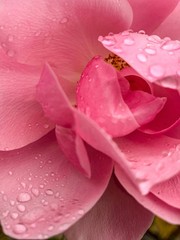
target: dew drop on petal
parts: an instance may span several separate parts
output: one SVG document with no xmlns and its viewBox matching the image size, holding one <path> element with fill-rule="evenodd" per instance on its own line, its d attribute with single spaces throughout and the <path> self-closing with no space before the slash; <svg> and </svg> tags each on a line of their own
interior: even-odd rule
<svg viewBox="0 0 180 240">
<path fill-rule="evenodd" d="M 81 215 L 83 215 L 85 213 L 83 209 L 79 209 L 81 210 L 78 210 L 78 214 Z"/>
<path fill-rule="evenodd" d="M 155 35 L 150 35 L 152 36 L 148 36 L 147 39 L 149 41 L 155 43 L 161 43 L 162 41 L 162 40 L 159 36 Z"/>
<path fill-rule="evenodd" d="M 13 232 L 17 234 L 22 234 L 26 232 L 27 230 L 26 226 L 23 224 L 17 224 L 13 226 Z"/>
<path fill-rule="evenodd" d="M 17 205 L 17 209 L 21 212 L 23 212 L 27 209 L 26 208 L 25 206 L 20 204 L 21 205 Z"/>
<path fill-rule="evenodd" d="M 30 201 L 31 197 L 29 193 L 20 193 L 18 196 L 17 200 L 20 202 L 26 202 Z"/>
<path fill-rule="evenodd" d="M 124 42 L 125 45 L 133 45 L 135 42 L 133 38 L 129 37 L 128 37 L 126 38 L 125 38 L 123 42 Z"/>
<path fill-rule="evenodd" d="M 17 219 L 18 217 L 18 213 L 14 212 L 12 213 L 11 214 L 11 218 L 13 219 Z"/>
<path fill-rule="evenodd" d="M 147 58 L 143 53 L 139 53 L 138 55 L 137 53 L 137 58 L 140 62 L 144 63 L 147 62 Z"/>
<path fill-rule="evenodd" d="M 22 217 L 22 221 L 25 223 L 31 224 L 32 223 L 36 222 L 36 221 L 44 216 L 44 209 L 40 207 L 37 207 L 33 209 L 27 213 Z"/>
<path fill-rule="evenodd" d="M 177 50 L 180 49 L 180 41 L 168 41 L 164 43 L 161 47 L 163 49 L 169 51 Z"/>
<path fill-rule="evenodd" d="M 150 67 L 150 72 L 153 77 L 158 77 L 159 78 L 164 76 L 165 70 L 161 65 L 154 65 Z"/>
<path fill-rule="evenodd" d="M 115 45 L 116 41 L 111 37 L 109 38 L 103 38 L 102 43 L 107 46 L 111 46 Z"/>
<path fill-rule="evenodd" d="M 152 48 L 145 48 L 144 50 L 147 54 L 151 55 L 155 55 L 156 54 L 156 50 Z"/>
<path fill-rule="evenodd" d="M 49 195 L 50 196 L 54 194 L 54 192 L 50 189 L 48 189 L 45 191 L 46 195 Z"/>
<path fill-rule="evenodd" d="M 39 190 L 36 188 L 32 188 L 31 191 L 33 195 L 37 197 L 38 195 L 39 197 Z"/>
</svg>

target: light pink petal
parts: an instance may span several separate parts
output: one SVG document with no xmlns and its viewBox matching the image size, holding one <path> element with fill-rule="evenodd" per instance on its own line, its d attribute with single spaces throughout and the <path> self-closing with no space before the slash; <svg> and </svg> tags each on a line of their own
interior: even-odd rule
<svg viewBox="0 0 180 240">
<path fill-rule="evenodd" d="M 36 89 L 35 86 L 39 79 L 39 72 L 37 68 L 32 66 L 16 63 L 12 62 L 4 56 L 2 52 L 1 53 L 0 62 L 1 66 L 0 71 L 0 124 L 0 150 L 7 150 L 16 149 L 24 146 L 40 138 L 50 131 L 54 126 L 44 115 L 43 111 L 39 103 L 36 101 L 35 96 Z"/>
<path fill-rule="evenodd" d="M 143 29 L 144 30 L 148 32 L 148 34 L 151 34 L 153 30 L 157 28 L 162 22 L 165 18 L 166 19 L 176 6 L 179 1 L 177 0 L 168 1 L 156 0 L 147 1 L 143 0 L 128 0 L 133 10 L 133 22 L 131 28 L 136 31 Z"/>
<path fill-rule="evenodd" d="M 55 123 L 65 127 L 70 127 L 73 125 L 73 121 L 72 108 L 70 103 L 61 86 L 59 81 L 57 77 L 48 64 L 46 64 L 43 70 L 41 77 L 37 86 L 36 96 L 38 101 L 40 102 L 43 108 L 45 115 Z"/>
<path fill-rule="evenodd" d="M 0 21 L 1 30 L 0 41 L 5 52 L 10 55 L 19 62 L 24 63 L 29 63 L 35 65 L 42 65 L 47 61 L 51 63 L 58 73 L 68 81 L 78 80 L 80 74 L 87 63 L 94 55 L 107 52 L 96 40 L 100 34 L 107 35 L 110 31 L 117 32 L 122 31 L 130 26 L 132 19 L 132 10 L 127 0 L 106 0 L 102 1 L 94 0 L 89 1 L 87 0 L 80 1 L 72 0 L 65 1 L 53 0 L 43 0 L 35 1 L 27 0 L 25 3 L 20 0 L 13 0 L 11 1 L 1 0 Z"/>
<path fill-rule="evenodd" d="M 146 79 L 150 82 L 155 82 L 155 83 L 164 87 L 180 90 L 180 68 L 179 63 L 180 45 L 180 41 L 173 41 L 168 38 L 162 39 L 155 35 L 149 36 L 145 34 L 126 32 L 122 33 L 113 35 L 105 37 L 99 37 L 99 39 L 106 48 L 115 54 L 121 57 L 145 79 Z"/>
<path fill-rule="evenodd" d="M 99 201 L 92 210 L 88 213 L 77 223 L 68 230 L 65 234 L 68 240 L 72 240 L 76 239 L 81 240 L 86 240 L 99 239 L 107 240 L 111 239 L 116 240 L 122 240 L 129 239 L 134 240 L 141 239 L 147 229 L 150 225 L 152 221 L 152 215 L 145 209 L 138 204 L 122 187 L 118 182 L 115 182 L 115 179 L 112 179 L 106 191 Z"/>
<path fill-rule="evenodd" d="M 1 223 L 6 234 L 16 239 L 45 239 L 53 235 L 58 234 L 64 231 L 85 214 L 93 206 L 103 193 L 109 181 L 112 171 L 112 161 L 104 155 L 96 151 L 89 147 L 86 148 L 90 159 L 91 159 L 92 175 L 91 179 L 86 178 L 73 167 L 62 154 L 55 138 L 54 133 L 50 133 L 39 141 L 17 151 L 1 152 L 0 155 L 1 179 L 0 183 L 1 187 L 0 200 L 1 201 L 0 208 Z"/>
<path fill-rule="evenodd" d="M 170 205 L 161 200 L 153 194 L 151 193 L 147 194 L 149 195 L 144 196 L 139 192 L 135 186 L 129 179 L 118 165 L 116 165 L 115 168 L 115 173 L 119 180 L 119 181 L 128 192 L 142 205 L 146 208 L 148 209 L 156 215 L 169 222 L 173 224 L 180 224 L 180 209 L 178 208 L 173 207 Z"/>
<path fill-rule="evenodd" d="M 180 209 L 180 173 L 172 178 L 153 187 L 151 191 L 155 196 L 163 201 L 169 205 L 176 208 Z M 180 146 L 179 147 L 180 149 Z"/>
<path fill-rule="evenodd" d="M 89 160 L 86 149 L 82 140 L 72 129 L 68 128 L 64 128 L 60 126 L 56 126 L 56 135 L 58 143 L 65 156 L 66 156 L 69 161 L 83 173 L 88 177 L 92 176 L 91 175 L 91 169 Z"/>
<path fill-rule="evenodd" d="M 179 39 L 180 41 L 180 34 L 179 30 L 180 22 L 179 15 L 180 9 L 180 5 L 179 1 L 170 1 L 172 2 L 171 3 L 176 2 L 178 2 L 177 6 L 176 7 L 172 12 L 162 23 L 155 31 L 154 33 L 160 35 L 158 36 L 164 37 L 168 36 L 172 38 L 173 39 Z M 168 3 L 169 3 L 171 2 L 166 1 Z"/>
<path fill-rule="evenodd" d="M 97 57 L 91 60 L 82 75 L 80 82 L 78 83 L 77 96 L 77 101 L 78 109 L 94 120 L 103 128 L 110 134 L 115 137 L 116 136 L 122 136 L 128 134 L 138 128 L 139 126 L 129 108 L 123 99 L 120 86 L 118 80 L 118 75 L 116 70 L 110 65 L 106 63 L 101 58 Z"/>
<path fill-rule="evenodd" d="M 161 87 L 154 84 L 153 89 L 153 94 L 156 96 L 162 97 L 166 97 L 167 100 L 163 108 L 160 113 L 156 116 L 154 120 L 141 128 L 141 132 L 142 131 L 149 134 L 158 134 L 164 132 L 168 135 L 173 137 L 174 136 L 175 136 L 174 134 L 170 134 L 168 133 L 172 128 L 172 132 L 176 132 L 176 136 L 178 136 L 179 136 L 178 133 L 177 128 L 179 124 L 180 120 L 180 104 L 179 106 L 180 101 L 180 97 L 179 93 L 175 90 Z M 173 130 L 174 127 L 177 130 Z"/>
<path fill-rule="evenodd" d="M 180 149 L 179 151 L 180 142 L 179 140 L 162 135 L 157 135 L 157 136 L 145 134 L 137 131 L 125 137 L 116 139 L 115 141 L 121 150 L 125 155 L 127 159 L 131 165 L 129 170 L 132 171 L 136 177 L 136 183 L 139 187 L 142 193 L 142 194 L 146 194 L 150 191 L 152 187 L 158 183 L 162 182 L 176 175 L 180 170 Z"/>
</svg>

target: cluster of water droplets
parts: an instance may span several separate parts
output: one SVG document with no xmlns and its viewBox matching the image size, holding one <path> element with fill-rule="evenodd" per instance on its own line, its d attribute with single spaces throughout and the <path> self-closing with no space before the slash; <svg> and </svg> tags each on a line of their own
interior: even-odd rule
<svg viewBox="0 0 180 240">
<path fill-rule="evenodd" d="M 53 160 L 43 160 L 41 153 L 34 155 L 34 161 L 39 163 L 39 169 L 37 174 L 33 174 L 28 168 L 28 174 L 22 178 L 20 178 L 16 175 L 16 171 L 9 169 L 6 174 L 10 179 L 18 179 L 19 184 L 17 185 L 17 189 L 12 189 L 13 195 L 17 195 L 15 199 L 11 199 L 5 189 L 0 191 L 0 197 L 2 200 L 5 211 L 0 213 L 3 220 L 3 225 L 5 229 L 12 231 L 13 234 L 27 238 L 30 232 L 34 232 L 36 239 L 43 239 L 49 237 L 52 231 L 58 233 L 67 229 L 70 225 L 84 214 L 84 212 L 78 199 L 68 199 L 68 203 L 63 189 L 66 187 L 67 177 L 66 175 L 59 176 L 56 169 L 53 168 Z M 72 213 L 72 209 L 75 204 L 77 211 Z M 43 228 L 44 234 L 41 233 Z M 53 188 L 50 187 L 53 183 Z"/>
<path fill-rule="evenodd" d="M 180 41 L 176 40 L 176 41 L 171 40 L 168 36 L 162 39 L 156 35 L 147 36 L 142 30 L 134 34 L 132 30 L 127 30 L 121 33 L 113 35 L 112 33 L 105 37 L 100 36 L 99 41 L 108 49 L 122 58 L 126 56 L 126 52 L 132 47 L 132 57 L 136 54 L 136 59 L 142 64 L 146 64 L 148 67 L 148 71 L 146 74 L 148 79 L 152 81 L 155 79 L 159 79 L 165 77 L 167 73 L 166 67 L 163 63 L 163 58 L 161 63 L 154 60 L 155 64 L 151 63 L 152 59 L 155 59 L 159 53 L 163 53 L 162 56 L 166 56 L 169 60 L 171 65 L 171 60 L 173 65 L 173 61 L 177 61 L 180 48 Z M 162 82 L 161 85 L 164 86 L 164 84 L 169 85 L 173 88 L 177 89 L 177 83 L 179 87 L 180 68 L 179 64 L 174 74 L 179 78 L 175 80 L 177 81 L 172 81 L 172 79 L 167 79 Z M 141 38 L 136 39 L 137 35 L 141 36 L 138 34 L 144 35 L 146 40 L 142 42 Z M 130 65 L 134 63 L 133 57 L 127 61 Z M 124 59 L 126 62 L 126 58 Z"/>
</svg>

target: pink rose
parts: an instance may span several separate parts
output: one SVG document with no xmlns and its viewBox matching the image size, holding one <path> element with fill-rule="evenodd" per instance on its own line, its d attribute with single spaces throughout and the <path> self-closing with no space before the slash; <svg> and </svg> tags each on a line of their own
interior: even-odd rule
<svg viewBox="0 0 180 240">
<path fill-rule="evenodd" d="M 68 240 L 115 239 L 128 239 L 139 240 L 151 224 L 153 215 L 149 211 L 172 223 L 180 224 L 180 211 L 178 187 L 179 183 L 180 161 L 179 119 L 180 113 L 179 101 L 180 83 L 180 41 L 170 39 L 179 39 L 179 20 L 178 16 L 180 5 L 178 0 L 164 2 L 156 0 L 147 1 L 143 0 L 107 0 L 75 1 L 41 0 L 37 1 L 1 0 L 0 27 L 1 95 L 0 120 L 1 125 L 0 134 L 0 167 L 1 171 L 0 192 L 1 201 L 0 210 L 1 223 L 6 234 L 18 239 L 45 239 L 65 231 Z M 115 69 L 110 62 L 120 70 Z M 134 32 L 127 30 L 132 28 Z"/>
</svg>

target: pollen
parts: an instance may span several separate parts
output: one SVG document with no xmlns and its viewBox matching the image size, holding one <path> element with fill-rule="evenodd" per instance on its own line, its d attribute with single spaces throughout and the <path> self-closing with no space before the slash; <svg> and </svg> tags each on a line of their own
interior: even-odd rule
<svg viewBox="0 0 180 240">
<path fill-rule="evenodd" d="M 120 70 L 124 69 L 124 68 L 129 66 L 128 63 L 118 56 L 112 53 L 108 55 L 109 56 L 104 59 L 107 63 L 108 63 L 114 66 L 117 70 Z"/>
</svg>

